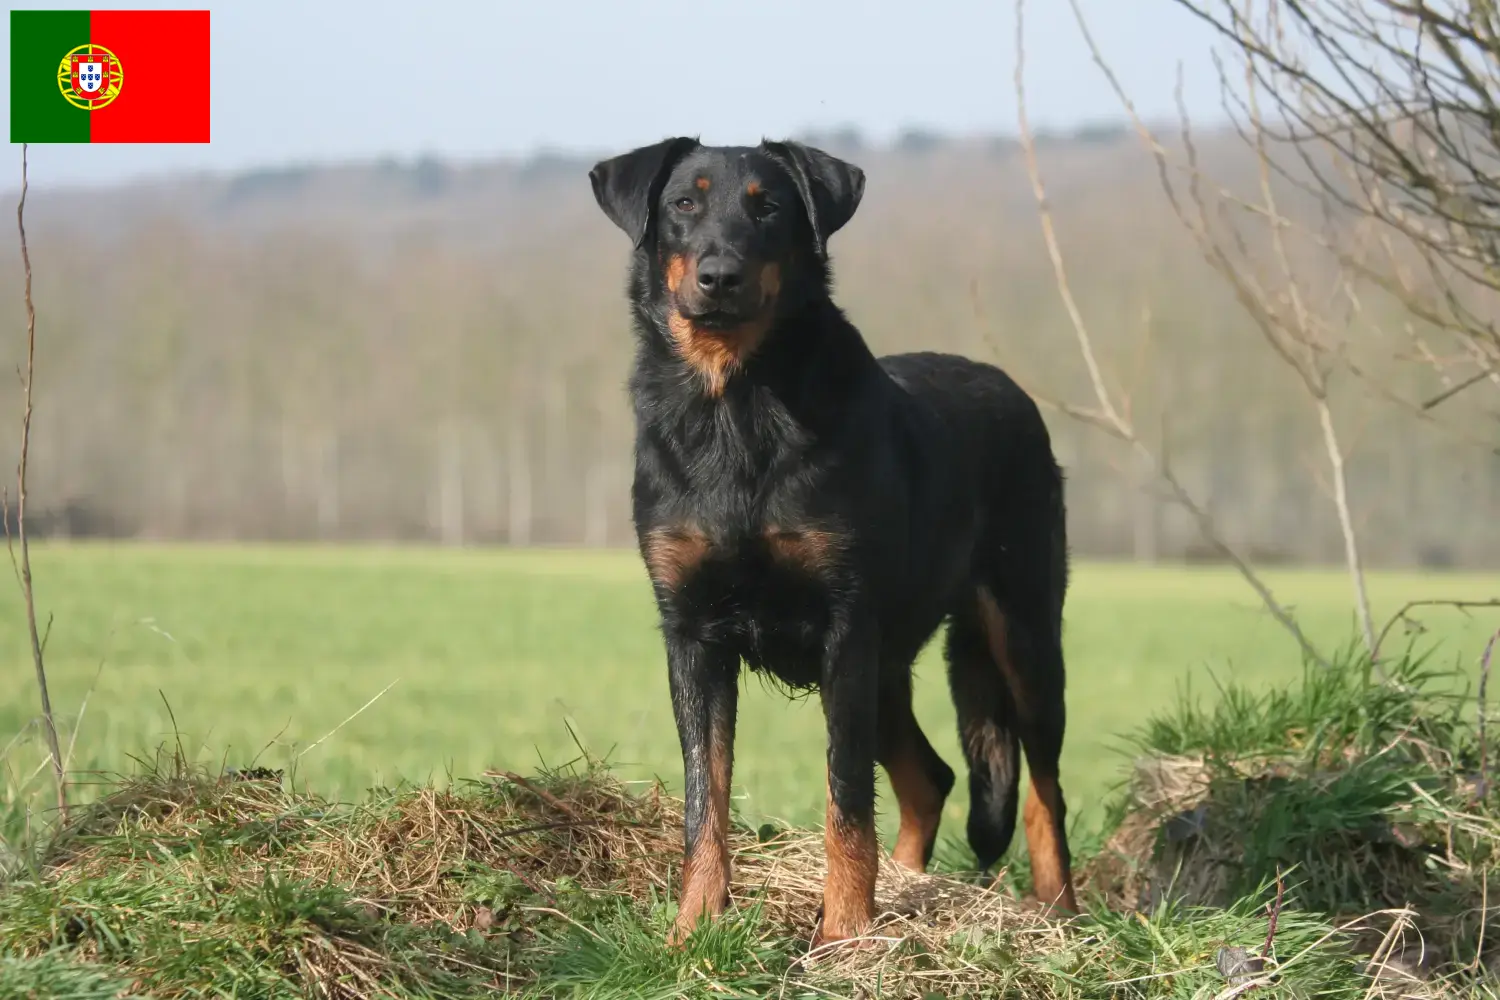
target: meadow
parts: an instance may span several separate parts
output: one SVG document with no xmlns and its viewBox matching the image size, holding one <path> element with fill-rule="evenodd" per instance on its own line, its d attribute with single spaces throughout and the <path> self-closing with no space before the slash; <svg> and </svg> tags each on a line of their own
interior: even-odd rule
<svg viewBox="0 0 1500 1000">
<path fill-rule="evenodd" d="M 449 780 L 500 767 L 528 773 L 578 757 L 581 745 L 627 779 L 662 778 L 673 791 L 680 787 L 680 764 L 650 590 L 634 552 L 218 545 L 50 544 L 34 547 L 33 561 L 54 701 L 74 770 L 130 771 L 133 757 L 180 738 L 189 755 L 209 765 L 288 767 L 299 785 L 335 799 L 356 799 L 371 785 Z M 1187 692 L 1210 699 L 1222 678 L 1254 688 L 1297 678 L 1297 648 L 1232 571 L 1223 568 L 1145 567 L 1084 562 L 1077 566 L 1066 615 L 1069 720 L 1063 780 L 1076 830 L 1087 837 L 1126 764 L 1121 737 Z M 822 822 L 822 734 L 817 699 L 790 702 L 752 677 L 743 682 L 734 798 L 746 819 L 776 817 L 799 825 Z M 25 729 L 38 710 L 19 592 L 1 619 L 0 736 L 5 802 L 46 803 L 41 742 Z M 1267 579 L 1317 642 L 1334 649 L 1355 635 L 1347 577 L 1335 570 L 1271 571 Z M 1500 595 L 1500 575 L 1373 573 L 1370 584 L 1378 620 L 1416 598 L 1488 598 Z M 1417 641 L 1436 646 L 1444 663 L 1475 665 L 1495 616 L 1438 609 L 1419 614 L 1427 630 Z M 949 764 L 961 765 L 937 640 L 918 664 L 918 715 Z M 958 849 L 967 803 L 962 781 L 947 807 L 946 850 Z M 1390 642 L 1408 641 L 1398 625 Z"/>
</svg>

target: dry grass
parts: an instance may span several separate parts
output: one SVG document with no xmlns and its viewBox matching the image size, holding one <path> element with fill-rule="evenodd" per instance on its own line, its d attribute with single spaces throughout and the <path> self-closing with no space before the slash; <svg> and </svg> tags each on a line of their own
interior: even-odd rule
<svg viewBox="0 0 1500 1000">
<path fill-rule="evenodd" d="M 220 989 L 252 972 L 266 980 L 260 995 L 340 997 L 470 995 L 474 989 L 553 995 L 570 950 L 621 935 L 620 913 L 637 915 L 625 934 L 640 936 L 672 988 L 660 995 L 722 995 L 753 981 L 755 996 L 1167 996 L 1156 985 L 1203 980 L 1234 986 L 1212 969 L 1227 926 L 1244 941 L 1260 935 L 1264 919 L 1233 913 L 1187 951 L 1141 951 L 1121 934 L 1137 926 L 1161 934 L 1145 920 L 1097 914 L 1069 923 L 1053 922 L 1007 893 L 959 876 L 912 874 L 886 861 L 878 895 L 883 913 L 867 947 L 808 954 L 805 943 L 818 907 L 825 861 L 817 832 L 735 827 L 734 915 L 726 924 L 748 934 L 722 947 L 713 930 L 676 957 L 660 945 L 681 853 L 681 804 L 654 786 L 633 790 L 593 764 L 527 779 L 504 773 L 451 790 L 411 789 L 377 794 L 361 805 L 341 806 L 285 789 L 279 774 L 194 773 L 177 763 L 121 782 L 56 838 L 30 877 L 23 872 L 0 898 L 11 905 L 0 917 L 0 955 L 36 959 L 64 945 L 83 967 L 109 966 L 151 996 L 176 997 Z M 1299 933 L 1335 959 L 1347 958 L 1336 935 L 1309 925 Z M 1369 921 L 1383 930 L 1403 928 L 1399 918 Z M 1079 970 L 1091 968 L 1099 988 L 1079 980 Z M 226 945 L 204 957 L 204 941 Z M 194 903 L 191 886 L 207 892 Z"/>
<path fill-rule="evenodd" d="M 529 778 L 503 771 L 448 786 L 377 790 L 357 804 L 336 804 L 291 787 L 279 772 L 206 772 L 167 752 L 136 776 L 119 778 L 0 885 L 0 973 L 45 996 L 61 976 L 78 996 L 463 997 L 494 990 L 525 996 L 1015 997 L 1227 1000 L 1250 993 L 1338 998 L 1488 996 L 1500 937 L 1486 929 L 1500 827 L 1493 794 L 1481 795 L 1472 778 L 1473 732 L 1419 699 L 1318 674 L 1296 696 L 1252 705 L 1229 697 L 1217 715 L 1182 715 L 1147 741 L 1107 848 L 1079 865 L 1087 914 L 1062 923 L 972 873 L 916 875 L 884 861 L 877 895 L 883 913 L 864 948 L 808 952 L 825 867 L 819 832 L 735 825 L 732 911 L 675 952 L 664 945 L 682 856 L 682 804 L 654 784 L 625 784 L 592 759 Z"/>
<path fill-rule="evenodd" d="M 122 781 L 58 837 L 42 866 L 46 882 L 76 884 L 118 876 L 130 864 L 156 864 L 165 855 L 190 868 L 188 879 L 212 879 L 219 894 L 252 892 L 264 879 L 268 864 L 288 883 L 343 888 L 354 919 L 345 926 L 333 921 L 305 939 L 289 956 L 297 971 L 326 996 L 366 996 L 389 978 L 389 961 L 369 931 L 380 924 L 434 929 L 439 939 L 472 934 L 506 937 L 511 957 L 534 941 L 538 917 L 577 923 L 577 891 L 596 904 L 612 897 L 628 905 L 673 895 L 683 844 L 681 803 L 654 785 L 635 791 L 594 765 L 529 779 L 507 773 L 445 791 L 423 788 L 382 794 L 359 806 L 338 806 L 283 789 L 279 774 L 215 776 L 178 766 Z M 784 971 L 785 982 L 880 983 L 887 992 L 958 995 L 994 976 L 984 966 L 941 960 L 959 944 L 1004 935 L 1017 959 L 1055 949 L 1069 931 L 1008 894 L 955 877 L 913 874 L 884 859 L 879 886 L 880 919 L 870 937 L 876 949 L 829 948 L 805 954 L 821 895 L 825 856 L 819 832 L 736 826 L 730 838 L 736 866 L 731 891 L 736 910 L 756 913 L 762 933 L 804 944 Z M 498 988 L 521 988 L 533 977 L 520 961 L 507 967 L 455 955 L 436 962 Z M 81 957 L 96 961 L 101 951 L 85 947 Z"/>
</svg>

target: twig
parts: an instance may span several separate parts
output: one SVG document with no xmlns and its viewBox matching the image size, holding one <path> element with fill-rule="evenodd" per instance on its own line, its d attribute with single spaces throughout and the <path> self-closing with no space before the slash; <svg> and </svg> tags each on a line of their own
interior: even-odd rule
<svg viewBox="0 0 1500 1000">
<path fill-rule="evenodd" d="M 66 773 L 55 726 L 43 656 L 43 643 L 38 629 L 26 526 L 27 476 L 31 420 L 33 411 L 32 389 L 34 377 L 35 342 L 35 313 L 32 295 L 32 275 L 24 223 L 24 210 L 28 187 L 28 144 L 22 144 L 22 186 L 17 211 L 18 232 L 25 277 L 24 294 L 27 316 L 27 352 L 23 391 L 24 405 L 17 476 L 17 534 L 20 544 L 19 565 L 6 516 L 4 525 L 11 559 L 20 579 L 26 609 L 33 659 L 41 703 L 43 726 L 53 767 L 60 819 L 65 825 L 68 820 Z"/>
<path fill-rule="evenodd" d="M 1409 917 L 1402 916 L 1393 921 L 1366 963 L 1365 972 L 1371 982 L 1363 996 L 1363 1000 L 1372 1000 L 1376 997 L 1385 973 L 1391 969 L 1390 959 L 1396 945 L 1403 937 L 1410 923 Z"/>
<path fill-rule="evenodd" d="M 1488 886 L 1491 880 L 1487 877 L 1481 879 L 1481 892 L 1480 923 L 1474 957 L 1469 967 L 1470 971 L 1477 972 L 1479 968 L 1484 955 L 1484 948 L 1487 929 L 1488 907 Z"/>
<path fill-rule="evenodd" d="M 1326 394 L 1313 394 L 1333 479 L 1334 502 L 1344 543 L 1347 569 L 1354 590 L 1355 606 L 1366 647 L 1377 672 L 1383 678 L 1383 671 L 1376 659 L 1377 646 L 1373 626 L 1373 620 L 1365 575 L 1350 504 L 1344 454 L 1334 426 L 1331 409 Z"/>
<path fill-rule="evenodd" d="M 1041 227 L 1059 293 L 1074 329 L 1080 351 L 1104 416 L 1124 434 L 1128 425 L 1116 409 L 1106 385 L 1086 326 L 1072 293 L 1055 231 L 1045 188 L 1040 172 L 1026 108 L 1024 73 L 1024 0 L 1016 0 L 1016 34 L 1017 60 L 1015 72 L 1019 129 L 1028 172 L 1034 197 L 1038 207 Z"/>
<path fill-rule="evenodd" d="M 1284 881 L 1282 873 L 1278 865 L 1276 888 L 1276 893 L 1273 903 L 1268 905 L 1268 911 L 1269 917 L 1267 935 L 1260 953 L 1263 959 L 1270 960 L 1275 935 L 1284 897 Z"/>
<path fill-rule="evenodd" d="M 527 779 L 510 771 L 498 770 L 486 770 L 483 776 L 500 778 L 522 787 L 553 808 L 572 818 L 576 818 L 576 812 L 568 805 Z"/>
<path fill-rule="evenodd" d="M 1432 410 L 1449 399 L 1470 387 L 1492 376 L 1490 372 L 1482 370 L 1459 383 L 1449 388 L 1420 404 L 1421 410 L 1426 411 Z"/>
<path fill-rule="evenodd" d="M 1483 600 L 1430 599 L 1411 600 L 1402 606 L 1386 623 L 1378 634 L 1375 644 L 1375 655 L 1378 656 L 1388 634 L 1398 621 L 1404 620 L 1407 612 L 1417 607 L 1450 607 L 1461 610 L 1475 608 L 1500 608 L 1500 597 Z"/>
<path fill-rule="evenodd" d="M 1476 790 L 1477 798 L 1481 801 L 1487 797 L 1487 776 L 1486 695 L 1492 655 L 1496 643 L 1500 638 L 1500 629 L 1489 638 L 1481 657 L 1478 690 L 1477 736 L 1479 743 L 1479 772 Z"/>
</svg>

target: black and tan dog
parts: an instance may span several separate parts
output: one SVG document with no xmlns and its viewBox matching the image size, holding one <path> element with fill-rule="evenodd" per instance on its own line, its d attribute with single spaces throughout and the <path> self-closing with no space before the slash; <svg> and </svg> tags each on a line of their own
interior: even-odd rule
<svg viewBox="0 0 1500 1000">
<path fill-rule="evenodd" d="M 628 290 L 638 341 L 631 387 L 637 430 L 632 513 L 658 602 L 685 770 L 686 852 L 674 941 L 726 906 L 730 873 L 727 832 L 740 663 L 796 688 L 820 690 L 827 726 L 827 873 L 816 943 L 858 937 L 872 924 L 877 866 L 874 764 L 887 769 L 901 812 L 895 860 L 913 870 L 926 868 L 954 775 L 920 730 L 911 705 L 911 664 L 946 619 L 946 657 L 970 783 L 969 843 L 986 869 L 1006 851 L 1015 827 L 1020 748 L 1032 775 L 1024 817 L 1036 894 L 1047 903 L 1075 910 L 1058 767 L 1065 722 L 1061 626 L 1067 571 L 1063 482 L 1034 401 L 996 367 L 948 354 L 916 353 L 877 358 L 831 298 L 827 242 L 854 214 L 865 188 L 861 169 L 802 143 L 765 141 L 756 147 L 709 147 L 678 137 L 598 163 L 589 174 L 598 205 L 635 243 Z"/>
</svg>

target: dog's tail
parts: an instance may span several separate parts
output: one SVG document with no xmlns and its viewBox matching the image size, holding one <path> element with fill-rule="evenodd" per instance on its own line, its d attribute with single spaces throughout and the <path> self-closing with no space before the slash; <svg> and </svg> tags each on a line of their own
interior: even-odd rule
<svg viewBox="0 0 1500 1000">
<path fill-rule="evenodd" d="M 1017 818 L 1020 747 L 1013 694 L 995 655 L 1005 641 L 1002 621 L 995 619 L 996 611 L 987 591 L 980 590 L 951 613 L 945 648 L 951 693 L 957 711 L 962 749 L 969 768 L 970 798 L 967 837 L 982 869 L 987 869 L 1004 855 L 1013 837 Z"/>
</svg>

